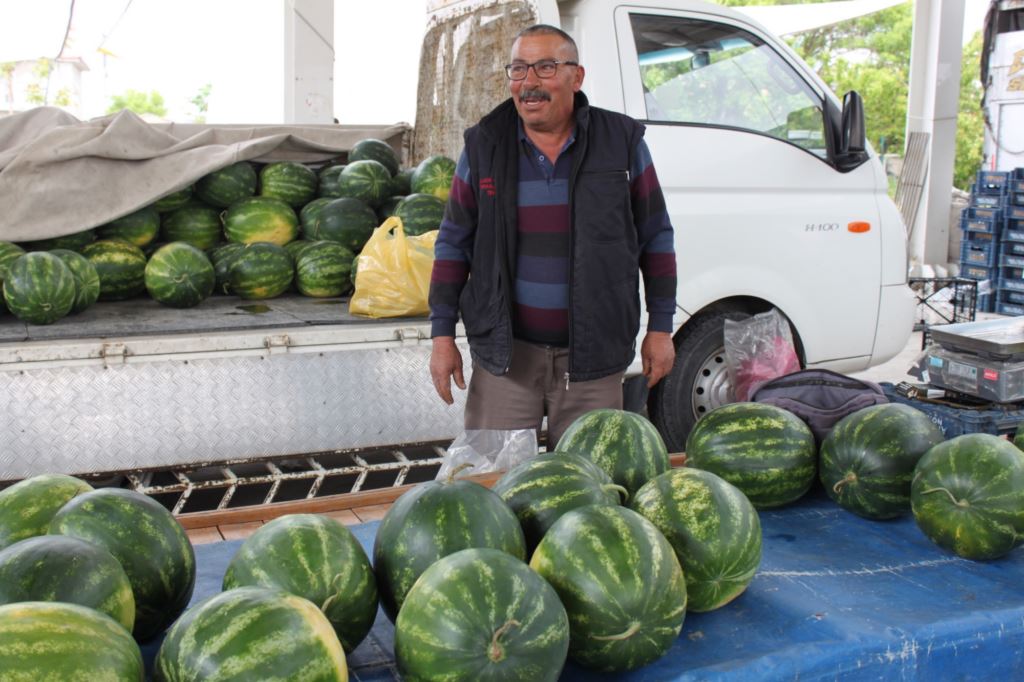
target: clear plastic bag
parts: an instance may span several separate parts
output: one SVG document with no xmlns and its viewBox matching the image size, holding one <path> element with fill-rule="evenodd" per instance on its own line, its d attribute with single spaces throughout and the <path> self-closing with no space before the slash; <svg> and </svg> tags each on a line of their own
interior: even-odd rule
<svg viewBox="0 0 1024 682">
<path fill-rule="evenodd" d="M 406 237 L 400 218 L 392 216 L 376 229 L 358 256 L 354 293 L 350 302 L 350 313 L 376 318 L 424 316 L 429 312 L 428 302 L 429 286 L 434 257 L 434 245 L 439 231 L 434 230 L 418 236 Z"/>
<path fill-rule="evenodd" d="M 775 307 L 767 311 L 742 320 L 726 320 L 724 330 L 726 365 L 735 400 L 741 402 L 747 401 L 759 385 L 769 380 L 800 370 L 799 360 L 795 350 L 789 323 Z"/>
<path fill-rule="evenodd" d="M 518 429 L 516 430 L 468 430 L 459 435 L 449 447 L 441 467 L 436 476 L 437 481 L 444 479 L 453 471 L 466 463 L 473 466 L 465 471 L 466 475 L 498 471 L 505 471 L 538 454 L 537 434 L 535 429 Z"/>
</svg>

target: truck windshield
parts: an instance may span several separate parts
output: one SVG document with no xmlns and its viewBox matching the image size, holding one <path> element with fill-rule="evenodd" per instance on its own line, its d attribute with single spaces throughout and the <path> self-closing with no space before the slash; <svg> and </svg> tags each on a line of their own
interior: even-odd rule
<svg viewBox="0 0 1024 682">
<path fill-rule="evenodd" d="M 799 146 L 824 159 L 827 155 L 820 98 L 778 53 L 756 36 L 733 26 L 699 19 L 647 14 L 631 14 L 630 19 L 636 45 L 648 119 L 653 122 L 714 125 L 744 129 L 778 138 Z"/>
</svg>

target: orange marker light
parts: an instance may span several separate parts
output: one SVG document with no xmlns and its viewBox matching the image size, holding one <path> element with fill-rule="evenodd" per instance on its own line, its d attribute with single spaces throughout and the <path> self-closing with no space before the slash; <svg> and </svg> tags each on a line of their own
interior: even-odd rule
<svg viewBox="0 0 1024 682">
<path fill-rule="evenodd" d="M 871 228 L 870 223 L 861 221 L 857 221 L 848 223 L 848 231 L 855 233 L 863 233 L 868 232 Z"/>
</svg>

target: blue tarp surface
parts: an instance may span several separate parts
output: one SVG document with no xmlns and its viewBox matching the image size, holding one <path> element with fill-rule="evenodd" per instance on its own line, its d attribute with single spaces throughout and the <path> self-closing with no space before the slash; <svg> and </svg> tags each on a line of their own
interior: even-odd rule
<svg viewBox="0 0 1024 682">
<path fill-rule="evenodd" d="M 699 680 L 927 680 L 1024 680 L 1024 551 L 1020 548 L 1001 560 L 981 563 L 964 560 L 935 546 L 920 532 L 911 516 L 888 522 L 870 522 L 841 509 L 819 492 L 785 509 L 761 512 L 764 543 L 761 568 L 745 594 L 713 613 L 688 613 L 681 635 L 664 658 L 641 669 L 617 676 L 590 673 L 569 661 L 561 678 L 568 682 L 621 680 L 631 682 Z M 361 682 L 388 682 L 400 679 L 392 657 L 394 628 L 380 611 L 372 632 L 349 658 L 350 679 Z M 197 546 L 198 575 L 193 604 L 220 591 L 221 578 L 240 541 Z M 351 527 L 370 555 L 377 522 Z M 149 665 L 155 655 L 159 641 L 142 648 Z"/>
</svg>

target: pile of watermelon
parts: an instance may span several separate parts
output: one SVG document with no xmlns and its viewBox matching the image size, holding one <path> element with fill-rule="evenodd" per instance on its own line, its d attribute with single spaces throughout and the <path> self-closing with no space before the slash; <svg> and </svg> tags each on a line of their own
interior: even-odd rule
<svg viewBox="0 0 1024 682">
<path fill-rule="evenodd" d="M 441 155 L 427 157 L 414 167 L 401 169 L 398 154 L 384 141 L 367 138 L 356 143 L 343 162 L 332 162 L 319 169 L 288 161 L 259 165 L 244 160 L 201 177 L 197 182 L 104 225 L 59 238 L 20 243 L 0 242 L 0 305 L 30 324 L 49 324 L 101 301 L 125 300 L 146 294 L 163 305 L 179 308 L 194 307 L 214 293 L 259 300 L 276 297 L 292 290 L 310 297 L 337 297 L 350 292 L 358 254 L 376 227 L 392 214 L 401 217 L 407 234 L 415 235 L 439 228 L 455 169 L 454 161 Z"/>
</svg>

